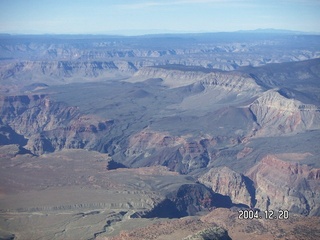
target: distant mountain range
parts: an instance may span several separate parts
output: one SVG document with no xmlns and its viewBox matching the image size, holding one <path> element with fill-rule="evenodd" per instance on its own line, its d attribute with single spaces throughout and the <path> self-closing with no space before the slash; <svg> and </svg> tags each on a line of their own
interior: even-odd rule
<svg viewBox="0 0 320 240">
<path fill-rule="evenodd" d="M 12 239 L 16 236 L 23 236 L 27 239 L 45 238 L 72 239 L 97 239 L 108 234 L 127 236 L 123 239 L 156 239 L 155 228 L 163 234 L 184 228 L 180 239 L 229 239 L 228 234 L 235 239 L 240 235 L 245 239 L 264 239 L 263 235 L 270 234 L 265 239 L 272 239 L 284 236 L 289 239 L 317 239 L 320 219 L 320 36 L 273 29 L 260 29 L 252 31 L 221 33 L 145 35 L 128 37 L 99 35 L 0 35 L 0 155 L 2 166 L 0 170 L 0 239 Z M 240 209 L 247 211 L 260 210 L 261 214 L 273 212 L 280 218 L 279 211 L 290 213 L 290 219 L 252 219 L 247 222 L 237 216 Z M 157 226 L 127 235 L 124 231 L 153 224 Z M 166 218 L 182 218 L 165 224 L 161 226 Z M 214 228 L 208 222 L 216 222 L 221 228 Z M 283 228 L 293 231 L 284 235 Z M 270 231 L 271 222 L 277 223 Z M 249 225 L 244 231 L 244 222 Z"/>
<path fill-rule="evenodd" d="M 151 36 L 168 36 L 177 35 L 181 36 L 188 35 L 216 34 L 227 33 L 252 33 L 275 34 L 292 34 L 305 35 L 303 34 L 310 35 L 319 35 L 319 32 L 308 32 L 291 30 L 267 28 L 268 29 L 258 28 L 260 29 L 249 30 L 227 31 L 207 31 L 191 32 L 164 30 L 132 30 L 128 31 L 124 30 L 123 31 L 119 30 L 119 31 L 101 33 L 91 34 L 82 33 L 76 34 L 70 34 L 48 33 L 44 34 L 34 33 L 19 34 L 19 33 L 15 34 L 7 33 L 0 33 L 0 37 L 11 36 L 35 36 L 39 35 L 44 36 L 72 36 L 72 38 L 77 37 L 85 36 L 94 38 L 100 36 L 116 37 L 120 37 Z"/>
</svg>

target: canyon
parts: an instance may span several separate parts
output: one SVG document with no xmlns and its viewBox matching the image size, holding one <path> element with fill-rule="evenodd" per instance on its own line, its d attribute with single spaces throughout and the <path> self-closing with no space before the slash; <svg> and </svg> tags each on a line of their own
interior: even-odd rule
<svg viewBox="0 0 320 240">
<path fill-rule="evenodd" d="M 0 182 L 0 238 L 5 239 L 173 239 L 206 239 L 209 235 L 220 239 L 247 239 L 261 239 L 270 237 L 267 229 L 272 229 L 273 237 L 298 239 L 303 235 L 305 239 L 314 239 L 320 235 L 316 225 L 312 224 L 303 233 L 304 223 L 319 222 L 320 208 L 320 164 L 319 160 L 320 124 L 320 47 L 319 35 L 238 33 L 217 33 L 209 34 L 154 35 L 135 37 L 105 36 L 49 36 L 0 36 Z M 239 221 L 237 214 L 239 209 L 273 210 L 288 210 L 291 216 L 288 221 L 277 219 L 274 224 L 265 219 L 243 221 L 244 232 L 234 224 Z M 248 229 L 251 221 L 257 229 Z"/>
</svg>

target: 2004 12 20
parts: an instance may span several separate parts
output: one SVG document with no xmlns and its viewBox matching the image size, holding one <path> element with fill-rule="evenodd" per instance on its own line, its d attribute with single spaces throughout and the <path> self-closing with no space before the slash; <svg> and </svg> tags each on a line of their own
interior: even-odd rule
<svg viewBox="0 0 320 240">
<path fill-rule="evenodd" d="M 239 210 L 238 213 L 239 214 L 238 217 L 240 219 L 266 219 L 270 220 L 275 219 L 280 219 L 282 220 L 289 219 L 289 211 L 287 210 L 280 210 L 282 209 L 276 210 L 267 210 L 263 211 L 248 209 L 244 209 L 246 210 Z"/>
</svg>

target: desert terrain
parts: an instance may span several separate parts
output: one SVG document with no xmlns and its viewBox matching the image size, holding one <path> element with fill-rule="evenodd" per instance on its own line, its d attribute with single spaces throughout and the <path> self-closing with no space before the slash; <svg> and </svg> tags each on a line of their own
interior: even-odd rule
<svg viewBox="0 0 320 240">
<path fill-rule="evenodd" d="M 229 33 L 147 35 L 132 37 L 97 35 L 0 35 L 0 239 L 238 239 L 320 239 L 320 147 L 320 35 L 288 33 L 235 32 Z M 290 215 L 285 219 L 264 218 L 239 219 L 239 210 L 257 213 L 287 211 Z"/>
</svg>

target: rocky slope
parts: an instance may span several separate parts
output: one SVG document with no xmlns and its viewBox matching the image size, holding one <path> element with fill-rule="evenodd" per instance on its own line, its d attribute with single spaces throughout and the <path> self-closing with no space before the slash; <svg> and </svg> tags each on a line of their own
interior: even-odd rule
<svg viewBox="0 0 320 240">
<path fill-rule="evenodd" d="M 192 215 L 201 210 L 220 205 L 221 195 L 229 207 L 233 203 L 265 209 L 287 208 L 291 212 L 308 215 L 319 215 L 318 169 L 286 162 L 267 155 L 272 154 L 289 154 L 298 148 L 297 154 L 306 154 L 310 166 L 319 164 L 316 158 L 319 152 L 315 142 L 320 128 L 319 59 L 310 60 L 297 63 L 272 64 L 258 68 L 248 67 L 239 69 L 240 66 L 255 66 L 275 62 L 303 60 L 318 57 L 318 40 L 311 50 L 300 50 L 310 46 L 298 45 L 300 49 L 282 49 L 274 53 L 264 50 L 256 50 L 253 41 L 245 45 L 239 43 L 209 44 L 188 43 L 182 50 L 178 39 L 171 49 L 165 44 L 154 47 L 149 39 L 142 45 L 128 41 L 110 40 L 96 41 L 85 40 L 78 42 L 43 45 L 5 43 L 0 45 L 0 64 L 0 86 L 2 90 L 0 98 L 0 145 L 18 144 L 19 153 L 43 154 L 68 149 L 78 149 L 95 150 L 112 155 L 114 164 L 106 168 L 165 166 L 170 170 L 185 174 L 191 174 L 212 189 L 215 194 L 201 185 L 189 181 L 169 189 L 164 184 L 152 190 L 166 189 L 162 198 L 150 204 L 157 209 L 149 212 L 150 216 L 158 216 L 170 208 L 175 210 L 164 217 Z M 111 204 L 130 210 L 130 206 L 139 207 L 139 203 L 128 201 Z M 96 176 L 86 176 L 84 172 L 75 183 L 87 179 L 98 188 Z M 49 206 L 49 210 L 59 207 L 67 209 L 80 207 L 76 204 Z M 140 187 L 153 187 L 135 178 L 129 185 L 134 188 L 137 180 Z M 112 205 L 98 202 L 88 206 L 108 207 Z M 123 177 L 131 173 L 129 169 L 124 173 L 117 169 L 117 173 Z M 119 77 L 135 76 L 125 81 L 119 81 Z M 147 214 L 146 210 L 141 210 L 140 215 Z M 116 218 L 124 216 L 117 212 Z M 39 166 L 30 164 L 33 169 Z M 239 70 L 226 72 L 221 70 Z M 41 173 L 43 177 L 47 177 L 46 173 Z M 62 179 L 68 182 L 68 176 Z"/>
<path fill-rule="evenodd" d="M 229 240 L 228 232 L 223 229 L 219 227 L 215 224 L 206 223 L 201 221 L 197 218 L 192 218 L 188 217 L 175 220 L 164 221 L 141 228 L 139 230 L 127 231 L 129 232 L 123 231 L 117 236 L 111 237 L 98 236 L 97 240 L 129 240 L 152 239 L 156 240 L 165 239 L 204 239 L 200 237 L 211 235 L 211 238 L 206 239 Z M 214 236 L 217 238 L 212 238 Z"/>
<path fill-rule="evenodd" d="M 86 150 L 64 150 L 50 154 L 44 154 L 38 157 L 26 154 L 22 155 L 11 154 L 20 150 L 11 144 L 0 148 L 1 163 L 0 178 L 2 184 L 0 190 L 0 236 L 14 236 L 18 239 L 33 239 L 40 235 L 46 239 L 58 232 L 56 239 L 89 239 L 101 236 L 107 236 L 115 229 L 132 229 L 136 222 L 154 223 L 162 218 L 176 218 L 189 215 L 195 215 L 202 211 L 206 211 L 210 208 L 221 206 L 225 203 L 210 190 L 201 184 L 195 182 L 193 178 L 170 171 L 166 168 L 158 166 L 145 168 L 131 169 L 122 169 L 106 170 L 111 159 L 108 155 Z M 198 231 L 212 226 L 200 225 Z M 190 231 L 184 237 L 194 233 Z"/>
<path fill-rule="evenodd" d="M 107 36 L 64 36 L 60 35 L 32 36 L 16 36 L 4 35 L 0 36 L 0 92 L 5 93 L 19 92 L 21 87 L 34 83 L 44 83 L 50 85 L 78 82 L 88 82 L 102 80 L 109 78 L 121 78 L 131 76 L 135 72 L 143 67 L 176 64 L 195 67 L 202 67 L 208 69 L 219 69 L 225 71 L 233 71 L 245 66 L 261 66 L 272 63 L 293 62 L 319 58 L 320 54 L 318 50 L 318 36 L 310 36 L 278 35 L 275 40 L 273 35 L 266 35 L 262 38 L 254 34 L 230 33 L 232 34 L 217 33 L 205 35 L 200 34 L 165 36 L 167 35 L 155 36 L 125 37 Z"/>
<path fill-rule="evenodd" d="M 201 222 L 215 224 L 227 230 L 229 235 L 232 239 L 243 240 L 249 239 L 258 240 L 280 239 L 281 240 L 289 239 L 296 240 L 304 239 L 309 240 L 318 239 L 320 235 L 320 232 L 318 227 L 320 219 L 319 217 L 306 217 L 299 215 L 291 214 L 288 220 L 280 219 L 282 220 L 276 219 L 271 220 L 269 219 L 239 219 L 239 214 L 237 211 L 233 211 L 229 209 L 216 209 L 201 218 Z"/>
<path fill-rule="evenodd" d="M 211 87 L 219 87 L 226 91 L 251 91 L 252 93 L 256 93 L 262 91 L 261 87 L 257 84 L 253 78 L 248 75 L 235 72 L 225 72 L 199 67 L 188 67 L 181 65 L 168 65 L 170 66 L 146 67 L 141 69 L 134 75 L 134 79 L 141 81 L 146 79 L 159 78 L 163 79 L 165 84 L 171 87 L 185 86 L 199 82 L 201 84 L 206 88 Z"/>
<path fill-rule="evenodd" d="M 205 77 L 208 73 L 201 71 L 197 71 L 197 70 L 196 66 L 195 69 L 191 67 L 189 69 L 184 67 L 180 66 L 181 70 L 180 71 L 178 64 L 177 66 L 170 69 L 170 67 L 168 70 L 166 66 L 160 67 L 147 67 L 140 69 L 136 74 L 135 72 L 134 78 L 138 81 L 143 81 L 147 79 L 158 78 L 160 78 L 164 80 L 166 85 L 173 86 L 171 87 L 186 86 L 195 82 L 199 81 Z"/>
<path fill-rule="evenodd" d="M 256 207 L 260 209 L 286 209 L 293 213 L 297 213 L 307 215 L 319 215 L 320 211 L 320 194 L 319 196 L 320 188 L 320 170 L 296 163 L 292 162 L 285 162 L 274 156 L 267 156 L 261 160 L 258 164 L 248 171 L 246 175 L 253 180 L 256 190 Z"/>
<path fill-rule="evenodd" d="M 249 108 L 252 112 L 256 121 L 260 128 L 256 134 L 262 136 L 273 136 L 286 134 L 299 132 L 308 130 L 319 129 L 320 125 L 320 111 L 319 107 L 311 104 L 305 104 L 297 100 L 287 98 L 278 92 L 274 90 L 270 90 L 265 92 L 251 104 Z"/>
<path fill-rule="evenodd" d="M 209 213 L 201 217 L 188 217 L 167 221 L 152 223 L 146 226 L 133 230 L 122 231 L 113 237 L 108 237 L 101 235 L 96 239 L 103 240 L 129 240 L 152 239 L 156 240 L 171 239 L 220 239 L 216 234 L 220 232 L 222 239 L 230 239 L 247 240 L 245 239 L 261 240 L 278 239 L 283 240 L 287 239 L 298 240 L 302 239 L 311 240 L 319 238 L 320 234 L 318 227 L 320 221 L 320 217 L 305 217 L 297 215 L 291 215 L 289 219 L 285 220 L 248 219 L 248 220 L 238 218 L 238 212 L 223 208 L 219 208 L 213 210 Z M 209 238 L 203 238 L 207 236 Z"/>
<path fill-rule="evenodd" d="M 166 194 L 166 198 L 161 202 L 154 207 L 151 211 L 143 215 L 144 218 L 152 218 L 156 217 L 169 218 L 177 218 L 188 216 L 195 216 L 198 212 L 205 211 L 214 207 L 228 207 L 232 206 L 231 201 L 221 201 L 222 198 L 204 186 L 200 184 L 184 184 Z"/>
<path fill-rule="evenodd" d="M 9 126 L 3 123 L 1 119 L 0 120 L 0 144 L 3 145 L 16 144 L 22 146 L 26 145 L 27 141 L 28 140 L 24 138 L 24 136 L 17 133 Z"/>
<path fill-rule="evenodd" d="M 46 83 L 51 85 L 62 84 L 73 82 L 89 81 L 98 80 L 104 78 L 104 79 L 117 76 L 130 76 L 137 70 L 133 63 L 126 61 L 115 60 L 113 61 L 63 61 L 22 61 L 18 62 L 14 61 L 0 64 L 0 79 L 5 82 L 10 80 L 15 82 L 17 84 L 25 84 L 23 85 L 39 82 Z M 20 82 L 22 78 L 24 82 Z"/>
<path fill-rule="evenodd" d="M 108 121 L 92 116 L 81 115 L 77 107 L 69 107 L 62 103 L 58 103 L 51 100 L 45 95 L 25 95 L 21 96 L 13 96 L 1 97 L 0 103 L 2 123 L 12 128 L 17 133 L 29 139 L 26 148 L 37 154 L 42 154 L 46 152 L 51 152 L 65 148 L 93 148 L 98 140 L 98 136 L 108 131 L 114 121 Z"/>
<path fill-rule="evenodd" d="M 243 175 L 236 172 L 226 167 L 222 167 L 218 168 L 212 168 L 205 174 L 199 178 L 199 181 L 208 187 L 209 187 L 215 192 L 224 195 L 229 196 L 233 203 L 240 204 L 244 204 L 248 206 L 253 206 L 255 199 L 253 186 L 250 186 L 250 180 Z"/>
<path fill-rule="evenodd" d="M 144 130 L 130 137 L 125 153 L 126 163 L 131 166 L 156 165 L 161 165 L 169 167 L 169 169 L 183 173 L 187 173 L 193 170 L 206 167 L 211 158 L 209 148 L 215 145 L 217 140 L 213 139 L 203 139 L 191 140 L 186 136 L 176 137 L 178 136 L 173 136 L 167 133 Z"/>
<path fill-rule="evenodd" d="M 220 240 L 231 240 L 231 239 L 228 235 L 227 231 L 225 229 L 218 227 L 210 227 L 212 228 L 205 229 L 187 237 L 182 240 L 207 240 L 211 239 Z"/>
<path fill-rule="evenodd" d="M 295 162 L 303 156 L 301 156 L 295 159 L 294 154 L 290 154 L 290 159 L 285 161 L 275 156 L 271 155 L 265 157 L 248 171 L 245 175 L 237 173 L 226 167 L 213 168 L 199 177 L 199 181 L 209 187 L 215 192 L 230 197 L 233 203 L 254 207 L 262 211 L 270 209 L 276 211 L 280 209 L 287 210 L 291 213 L 301 214 L 309 216 L 319 215 L 319 193 L 320 169 L 314 168 Z"/>
</svg>

